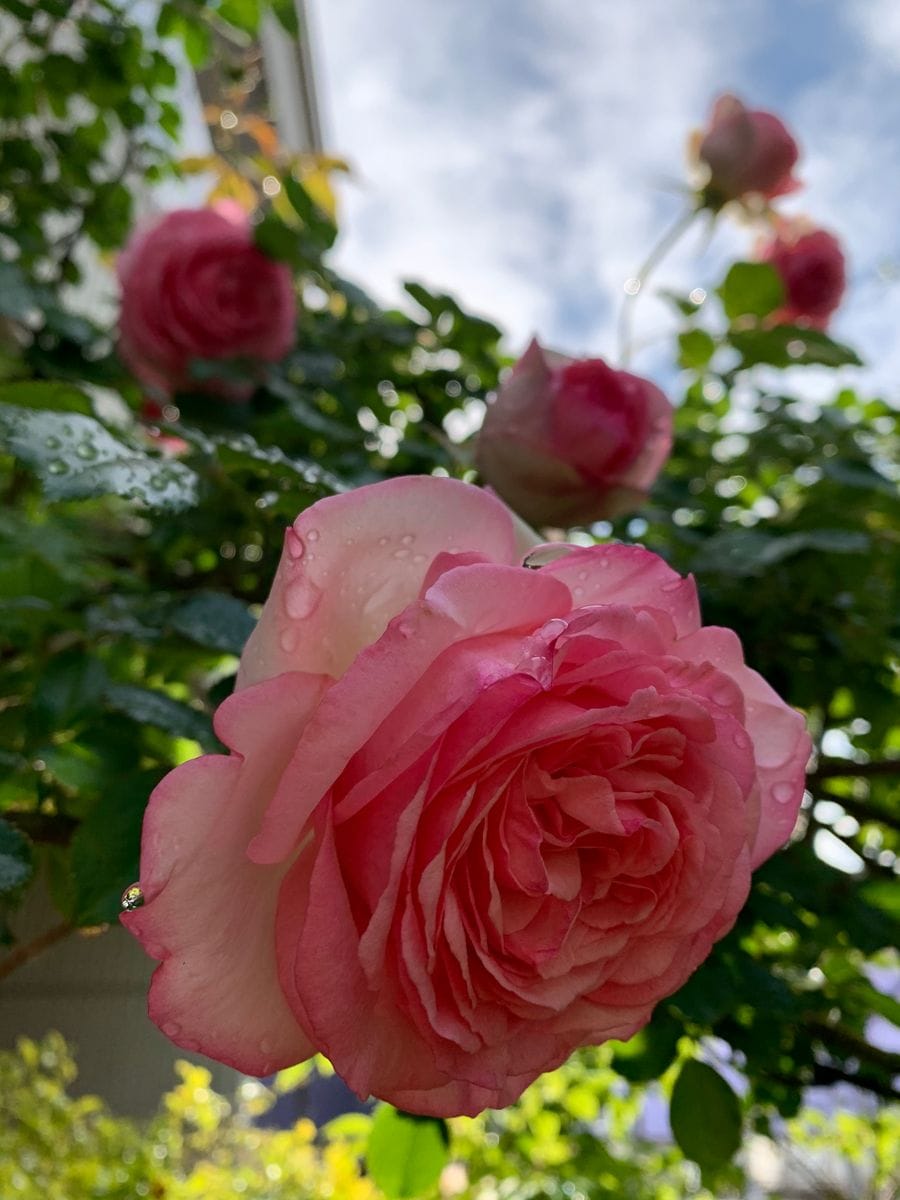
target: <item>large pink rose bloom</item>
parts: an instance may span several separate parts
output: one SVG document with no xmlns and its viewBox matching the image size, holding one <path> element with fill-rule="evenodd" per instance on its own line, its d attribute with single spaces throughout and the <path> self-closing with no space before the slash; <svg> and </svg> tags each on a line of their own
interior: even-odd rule
<svg viewBox="0 0 900 1200">
<path fill-rule="evenodd" d="M 797 143 L 779 118 L 768 111 L 748 109 L 736 96 L 725 94 L 715 101 L 709 126 L 702 135 L 697 152 L 700 160 L 709 170 L 707 193 L 714 206 L 750 195 L 759 195 L 768 200 L 795 190 L 800 186 L 793 173 L 799 154 Z"/>
<path fill-rule="evenodd" d="M 599 359 L 576 360 L 546 351 L 534 339 L 488 408 L 476 448 L 476 461 L 482 477 L 518 514 L 535 525 L 568 527 L 614 517 L 640 506 L 671 451 L 673 409 L 657 386 L 628 372 L 615 370 Z"/>
<path fill-rule="evenodd" d="M 296 305 L 290 269 L 262 254 L 254 245 L 249 217 L 234 203 L 223 203 L 214 208 L 172 210 L 149 227 L 137 229 L 118 259 L 118 273 L 121 289 L 119 348 L 122 359 L 138 380 L 157 398 L 167 398 L 180 389 L 203 390 L 236 399 L 250 394 L 253 385 L 217 378 L 192 380 L 189 366 L 194 359 L 217 360 L 240 359 L 261 362 L 277 361 L 293 346 L 295 333 Z"/>
<path fill-rule="evenodd" d="M 201 757 L 170 772 L 151 797 L 144 827 L 140 882 L 146 903 L 122 919 L 160 964 L 152 980 L 149 1014 L 174 1041 L 253 1074 L 266 1074 L 322 1050 L 359 1095 L 373 1094 L 411 1111 L 449 1116 L 509 1104 L 541 1072 L 558 1066 L 577 1046 L 630 1036 L 647 1022 L 657 1001 L 678 989 L 731 926 L 748 893 L 751 870 L 786 841 L 795 823 L 810 744 L 802 721 L 743 660 L 739 639 L 727 629 L 701 627 L 695 587 L 651 553 L 629 545 L 578 548 L 538 569 L 525 569 L 509 512 L 490 494 L 452 480 L 416 476 L 381 483 L 317 503 L 289 527 L 272 592 L 242 658 L 237 690 L 217 711 L 216 729 L 231 755 Z"/>
<path fill-rule="evenodd" d="M 839 240 L 826 230 L 814 228 L 802 223 L 781 222 L 775 237 L 758 247 L 758 258 L 772 264 L 784 284 L 785 303 L 772 317 L 773 322 L 805 325 L 824 330 L 842 299 L 846 285 L 845 259 Z"/>
</svg>

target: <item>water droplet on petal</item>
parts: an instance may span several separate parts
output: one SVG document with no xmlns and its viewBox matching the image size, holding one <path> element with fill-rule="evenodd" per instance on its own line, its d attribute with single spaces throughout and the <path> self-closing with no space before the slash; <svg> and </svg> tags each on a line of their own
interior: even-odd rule
<svg viewBox="0 0 900 1200">
<path fill-rule="evenodd" d="M 312 529 L 307 532 L 306 537 L 311 542 L 315 542 L 319 540 L 320 535 L 319 531 L 315 529 Z"/>
<path fill-rule="evenodd" d="M 568 544 L 550 544 L 537 547 L 527 555 L 523 561 L 523 566 L 529 569 L 536 569 L 545 566 L 569 555 L 576 548 Z"/>
<path fill-rule="evenodd" d="M 750 737 L 744 730 L 740 729 L 734 731 L 732 738 L 734 745 L 741 749 L 746 749 L 750 744 Z"/>
<path fill-rule="evenodd" d="M 143 906 L 144 902 L 144 896 L 141 887 L 139 883 L 134 883 L 125 888 L 122 894 L 121 901 L 121 910 L 125 912 L 133 911 Z"/>
<path fill-rule="evenodd" d="M 401 543 L 404 545 L 411 545 L 414 541 L 416 537 L 412 534 L 406 534 L 401 537 Z"/>
<path fill-rule="evenodd" d="M 271 1040 L 267 1038 L 262 1038 L 259 1044 L 260 1052 L 265 1055 L 271 1054 L 272 1044 Z"/>
<path fill-rule="evenodd" d="M 394 552 L 393 557 L 398 560 L 402 560 L 408 558 L 411 552 L 407 549 L 399 549 Z"/>
<path fill-rule="evenodd" d="M 285 653 L 291 653 L 297 648 L 298 642 L 298 636 L 296 631 L 292 628 L 287 628 L 281 632 L 279 640 L 281 648 Z"/>
<path fill-rule="evenodd" d="M 796 791 L 793 785 L 787 782 L 780 782 L 775 785 L 772 793 L 775 800 L 781 804 L 786 804 L 795 799 Z"/>
<path fill-rule="evenodd" d="M 378 539 L 378 545 L 383 547 L 383 546 L 387 545 L 389 540 L 386 536 L 383 536 Z"/>
<path fill-rule="evenodd" d="M 289 617 L 296 620 L 301 620 L 311 615 L 317 606 L 321 597 L 321 591 L 305 575 L 290 582 L 285 592 L 284 602 L 286 611 Z"/>
<path fill-rule="evenodd" d="M 181 1030 L 181 1026 L 175 1022 L 167 1022 L 162 1025 L 162 1030 L 165 1035 L 171 1038 L 177 1037 Z"/>
<path fill-rule="evenodd" d="M 427 561 L 427 555 L 420 553 L 416 553 L 418 554 L 413 555 L 412 562 L 416 564 L 421 564 Z"/>
<path fill-rule="evenodd" d="M 681 577 L 668 581 L 660 586 L 660 591 L 664 593 L 671 593 L 677 591 L 685 581 Z"/>
</svg>

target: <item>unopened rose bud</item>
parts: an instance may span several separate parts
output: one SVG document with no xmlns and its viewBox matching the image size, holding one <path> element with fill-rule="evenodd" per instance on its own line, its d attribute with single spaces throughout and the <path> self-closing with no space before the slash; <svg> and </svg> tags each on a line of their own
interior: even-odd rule
<svg viewBox="0 0 900 1200">
<path fill-rule="evenodd" d="M 771 264 L 781 277 L 785 294 L 785 304 L 771 317 L 772 323 L 805 325 L 823 330 L 840 303 L 846 286 L 845 258 L 839 240 L 828 231 L 797 221 L 780 222 L 775 237 L 757 247 L 757 258 Z"/>
<path fill-rule="evenodd" d="M 599 359 L 575 360 L 546 351 L 534 339 L 488 409 L 476 448 L 476 462 L 483 478 L 521 517 L 535 525 L 567 527 L 620 516 L 641 504 L 670 453 L 672 438 L 672 406 L 653 383 L 627 372 L 615 370 Z"/>
<path fill-rule="evenodd" d="M 797 143 L 779 118 L 768 111 L 748 109 L 736 96 L 726 94 L 716 99 L 708 128 L 701 135 L 696 151 L 699 161 L 707 168 L 709 175 L 703 194 L 707 207 L 717 209 L 729 201 L 757 195 L 769 200 L 797 189 L 801 185 L 792 173 L 799 156 Z"/>
</svg>

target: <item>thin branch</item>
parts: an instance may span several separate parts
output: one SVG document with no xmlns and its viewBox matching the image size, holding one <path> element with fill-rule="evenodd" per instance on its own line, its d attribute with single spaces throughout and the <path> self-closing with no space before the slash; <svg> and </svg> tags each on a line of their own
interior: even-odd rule
<svg viewBox="0 0 900 1200">
<path fill-rule="evenodd" d="M 65 921 L 49 929 L 29 942 L 23 943 L 17 946 L 6 955 L 0 962 L 0 980 L 4 979 L 27 963 L 70 935 L 74 930 L 74 926 L 70 922 Z"/>
<path fill-rule="evenodd" d="M 900 1075 L 900 1054 L 885 1051 L 873 1045 L 852 1031 L 841 1025 L 831 1025 L 818 1014 L 805 1014 L 804 1023 L 822 1037 L 823 1042 L 829 1041 L 855 1057 L 867 1062 L 894 1075 Z"/>
<path fill-rule="evenodd" d="M 820 780 L 832 778 L 865 778 L 896 774 L 900 776 L 900 757 L 866 762 L 854 762 L 848 759 L 832 758 L 821 759 L 816 767 L 808 776 L 809 781 L 813 783 Z"/>
</svg>

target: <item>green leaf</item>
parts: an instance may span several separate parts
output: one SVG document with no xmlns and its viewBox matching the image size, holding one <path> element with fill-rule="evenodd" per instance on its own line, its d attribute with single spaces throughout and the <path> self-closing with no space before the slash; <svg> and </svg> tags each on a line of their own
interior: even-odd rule
<svg viewBox="0 0 900 1200">
<path fill-rule="evenodd" d="M 680 352 L 679 357 L 679 366 L 688 369 L 701 369 L 709 363 L 716 349 L 716 344 L 713 338 L 703 329 L 692 329 L 680 334 L 678 338 Z"/>
<path fill-rule="evenodd" d="M 288 174 L 283 180 L 283 184 L 286 196 L 297 214 L 301 217 L 311 237 L 321 250 L 326 250 L 332 246 L 337 235 L 337 228 L 328 216 L 314 202 L 301 183 Z"/>
<path fill-rule="evenodd" d="M 236 28 L 254 36 L 258 29 L 261 13 L 260 0 L 222 0 L 217 12 L 221 18 Z"/>
<path fill-rule="evenodd" d="M 670 1122 L 675 1139 L 685 1156 L 697 1162 L 703 1170 L 713 1170 L 728 1163 L 741 1144 L 742 1117 L 739 1099 L 725 1080 L 711 1067 L 696 1060 L 690 1060 L 684 1064 L 674 1085 L 670 1103 Z"/>
<path fill-rule="evenodd" d="M 443 1120 L 403 1113 L 386 1104 L 379 1107 L 374 1117 L 369 1138 L 366 1158 L 369 1175 L 390 1200 L 419 1197 L 434 1189 L 449 1156 L 447 1127 Z"/>
<path fill-rule="evenodd" d="M 766 317 L 784 302 L 784 288 L 780 277 L 774 267 L 767 263 L 737 262 L 731 266 L 722 284 L 717 290 L 728 318 L 732 321 L 742 316 Z"/>
<path fill-rule="evenodd" d="M 707 572 L 740 577 L 758 574 L 801 552 L 813 550 L 821 553 L 864 554 L 871 548 L 870 536 L 859 530 L 820 529 L 777 536 L 756 530 L 734 530 L 715 534 L 704 543 L 692 564 L 692 569 L 701 574 Z"/>
<path fill-rule="evenodd" d="M 20 320 L 31 310 L 38 306 L 38 294 L 31 283 L 16 264 L 0 262 L 0 315 Z"/>
<path fill-rule="evenodd" d="M 183 464 L 152 457 L 119 441 L 96 419 L 81 414 L 31 410 L 2 402 L 7 392 L 13 392 L 17 384 L 0 390 L 0 437 L 12 453 L 34 469 L 49 499 L 75 499 L 111 494 L 139 500 L 154 509 L 176 511 L 196 504 L 198 476 Z"/>
<path fill-rule="evenodd" d="M 269 7 L 287 33 L 295 37 L 300 36 L 300 29 L 295 0 L 269 0 Z"/>
<path fill-rule="evenodd" d="M 683 1032 L 682 1026 L 660 1008 L 654 1016 L 650 1024 L 624 1043 L 614 1042 L 614 1054 L 612 1066 L 618 1073 L 631 1082 L 645 1082 L 659 1078 L 674 1059 L 679 1038 Z"/>
<path fill-rule="evenodd" d="M 235 598 L 225 594 L 212 592 L 198 592 L 182 605 L 174 610 L 170 618 L 170 624 L 175 631 L 201 645 L 239 655 L 256 623 L 244 604 Z"/>
<path fill-rule="evenodd" d="M 129 779 L 99 801 L 80 825 L 72 840 L 70 851 L 70 869 L 73 882 L 70 917 L 76 925 L 87 926 L 114 922 L 118 918 L 122 891 L 138 878 L 142 821 L 148 797 L 158 778 L 156 774 L 144 772 Z"/>
<path fill-rule="evenodd" d="M 268 257 L 296 266 L 302 265 L 303 255 L 301 240 L 296 230 L 292 229 L 273 214 L 268 214 L 254 229 L 253 233 L 255 246 Z"/>
<path fill-rule="evenodd" d="M 34 872 L 32 851 L 30 841 L 21 832 L 8 822 L 0 818 L 0 897 L 10 895 L 29 882 Z"/>
<path fill-rule="evenodd" d="M 106 690 L 105 697 L 110 708 L 127 716 L 139 724 L 148 724 L 178 737 L 186 738 L 197 742 L 208 751 L 220 750 L 221 746 L 212 730 L 211 723 L 207 715 L 159 691 L 132 685 L 113 685 Z"/>
<path fill-rule="evenodd" d="M 0 389 L 0 402 L 31 409 L 76 412 L 88 415 L 92 412 L 90 398 L 75 386 L 63 382 L 40 381 L 30 380 L 3 385 Z"/>
<path fill-rule="evenodd" d="M 790 325 L 779 325 L 772 328 L 730 332 L 728 341 L 741 355 L 741 369 L 763 364 L 783 369 L 792 366 L 818 365 L 835 368 L 848 365 L 861 366 L 862 362 L 853 349 L 835 341 L 821 331 Z"/>
</svg>

